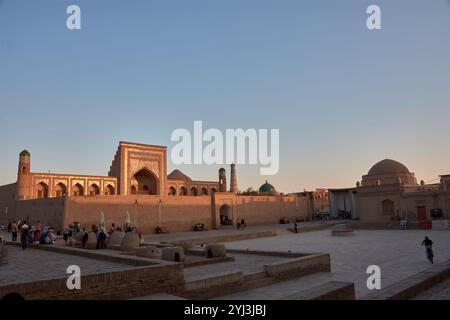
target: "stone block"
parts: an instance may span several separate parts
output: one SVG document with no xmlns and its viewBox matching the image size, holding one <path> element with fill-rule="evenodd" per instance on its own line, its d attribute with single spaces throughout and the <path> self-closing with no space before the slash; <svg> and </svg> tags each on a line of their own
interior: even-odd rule
<svg viewBox="0 0 450 320">
<path fill-rule="evenodd" d="M 141 257 L 143 257 L 155 259 L 161 259 L 161 249 L 158 248 L 154 246 L 144 246 L 146 247 L 141 247 L 136 250 L 136 256 Z"/>
<path fill-rule="evenodd" d="M 225 257 L 226 255 L 226 250 L 225 245 L 221 244 L 210 244 L 205 247 L 207 257 L 212 258 Z"/>
<path fill-rule="evenodd" d="M 107 245 L 109 247 L 117 246 L 118 244 L 119 246 L 122 244 L 123 236 L 124 238 L 124 233 L 121 231 L 114 231 L 108 240 Z"/>
<path fill-rule="evenodd" d="M 121 250 L 124 251 L 133 251 L 140 247 L 140 244 L 141 240 L 138 233 L 134 232 L 127 232 L 124 236 L 121 243 Z"/>
<path fill-rule="evenodd" d="M 185 258 L 184 251 L 182 247 L 166 247 L 168 248 L 163 248 L 161 251 L 161 256 L 162 260 L 178 262 L 184 262 Z"/>
<path fill-rule="evenodd" d="M 88 234 L 88 239 L 85 245 L 85 248 L 91 250 L 95 250 L 97 247 L 97 236 L 95 232 L 91 231 Z"/>
<path fill-rule="evenodd" d="M 331 235 L 334 236 L 350 236 L 354 235 L 354 231 L 353 230 L 350 226 L 349 224 L 338 224 L 332 228 Z"/>
</svg>

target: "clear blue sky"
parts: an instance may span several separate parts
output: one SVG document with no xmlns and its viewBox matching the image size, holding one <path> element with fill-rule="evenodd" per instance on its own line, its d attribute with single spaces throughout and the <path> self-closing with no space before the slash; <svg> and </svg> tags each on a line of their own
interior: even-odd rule
<svg viewBox="0 0 450 320">
<path fill-rule="evenodd" d="M 384 158 L 392 158 L 403 162 L 421 179 L 428 181 L 450 171 L 450 1 L 397 0 L 393 1 L 335 0 L 176 0 L 130 1 L 44 0 L 36 1 L 0 0 L 0 185 L 15 181 L 18 153 L 25 148 L 32 153 L 32 171 L 96 174 L 106 174 L 119 140 L 173 146 L 169 136 L 175 128 L 192 128 L 193 120 L 202 120 L 206 128 L 280 128 L 281 167 L 278 175 L 267 178 L 281 191 L 292 191 L 322 187 L 351 187 L 376 162 Z M 259 186 L 267 177 L 259 176 L 259 166 L 238 166 L 239 187 Z M 82 9 L 82 31 L 69 31 L 66 27 L 66 6 L 77 3 Z M 366 27 L 366 9 L 369 4 L 379 4 L 382 10 L 382 31 L 369 31 Z M 218 166 L 179 166 L 182 171 L 197 179 L 216 179 Z"/>
</svg>

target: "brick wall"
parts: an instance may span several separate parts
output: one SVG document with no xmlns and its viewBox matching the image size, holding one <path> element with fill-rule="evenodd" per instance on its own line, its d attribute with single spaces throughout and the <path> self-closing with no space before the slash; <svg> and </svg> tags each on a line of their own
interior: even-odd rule
<svg viewBox="0 0 450 320">
<path fill-rule="evenodd" d="M 16 185 L 15 183 L 7 185 L 1 186 L 0 187 L 0 224 L 5 225 L 10 221 L 10 216 L 14 215 L 15 209 L 15 203 L 14 196 L 16 192 Z"/>
<path fill-rule="evenodd" d="M 182 290 L 184 283 L 183 273 L 181 264 L 176 264 L 172 265 L 139 267 L 120 271 L 81 276 L 81 290 L 68 290 L 66 284 L 67 278 L 54 279 L 50 281 L 47 280 L 0 286 L 0 298 L 9 293 L 15 292 L 20 294 L 26 299 L 60 299 L 69 300 L 76 299 L 80 300 L 87 299 L 125 299 L 158 293 L 172 293 Z"/>
<path fill-rule="evenodd" d="M 122 225 L 123 223 L 125 212 L 129 212 L 132 225 L 138 226 L 139 230 L 144 233 L 153 233 L 157 225 L 166 228 L 169 232 L 186 231 L 191 231 L 196 223 L 203 223 L 207 228 L 212 228 L 211 205 L 211 198 L 206 196 L 190 197 L 174 197 L 128 196 L 122 196 L 110 197 L 109 196 L 92 198 L 88 197 L 70 198 L 67 201 L 67 206 L 65 220 L 65 225 L 75 221 L 80 221 L 86 226 L 99 223 L 100 215 L 100 211 L 104 212 L 106 225 L 113 223 L 117 225 Z"/>
<path fill-rule="evenodd" d="M 234 222 L 238 219 L 244 219 L 248 226 L 274 224 L 278 224 L 282 218 L 286 217 L 293 222 L 296 218 L 301 217 L 309 220 L 310 214 L 308 207 L 308 201 L 307 197 L 287 196 L 236 196 L 229 193 L 216 193 L 213 200 L 217 225 L 220 225 L 220 209 L 222 205 L 229 205 L 232 209 Z"/>
<path fill-rule="evenodd" d="M 256 196 L 239 196 L 229 193 L 217 193 L 211 196 L 107 196 L 56 198 L 33 200 L 12 201 L 7 215 L 0 215 L 6 224 L 9 220 L 24 219 L 28 217 L 33 225 L 38 219 L 45 225 L 51 225 L 60 230 L 75 221 L 81 222 L 82 226 L 89 228 L 93 224 L 98 224 L 100 219 L 100 212 L 104 213 L 105 221 L 108 226 L 112 224 L 122 225 L 126 211 L 129 212 L 132 224 L 137 226 L 144 233 L 153 233 L 156 226 L 162 226 L 170 232 L 191 231 L 196 223 L 203 223 L 209 230 L 220 226 L 220 207 L 225 204 L 229 205 L 232 209 L 233 220 L 235 224 L 238 218 L 245 219 L 247 226 L 271 224 L 278 224 L 281 218 L 286 217 L 292 222 L 298 217 L 309 218 L 308 201 L 306 197 Z M 5 190 L 4 195 L 9 194 Z"/>
</svg>

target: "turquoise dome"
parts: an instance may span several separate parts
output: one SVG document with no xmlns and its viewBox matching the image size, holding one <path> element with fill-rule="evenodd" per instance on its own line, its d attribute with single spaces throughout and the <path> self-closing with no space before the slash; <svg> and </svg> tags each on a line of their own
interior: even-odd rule
<svg viewBox="0 0 450 320">
<path fill-rule="evenodd" d="M 267 179 L 266 182 L 262 185 L 261 185 L 259 189 L 259 193 L 272 193 L 276 192 L 275 187 L 267 182 Z"/>
</svg>

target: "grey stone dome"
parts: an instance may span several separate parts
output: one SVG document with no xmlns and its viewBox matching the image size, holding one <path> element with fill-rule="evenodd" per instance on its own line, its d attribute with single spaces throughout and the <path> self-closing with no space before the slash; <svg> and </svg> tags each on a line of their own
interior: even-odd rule
<svg viewBox="0 0 450 320">
<path fill-rule="evenodd" d="M 396 174 L 406 173 L 410 173 L 409 169 L 404 165 L 401 163 L 391 159 L 386 159 L 377 163 L 369 170 L 368 175 L 372 176 L 373 175 L 377 175 L 377 176 L 381 175 Z"/>
</svg>

